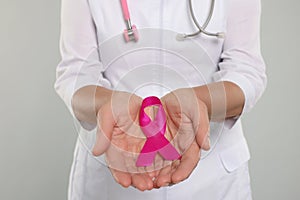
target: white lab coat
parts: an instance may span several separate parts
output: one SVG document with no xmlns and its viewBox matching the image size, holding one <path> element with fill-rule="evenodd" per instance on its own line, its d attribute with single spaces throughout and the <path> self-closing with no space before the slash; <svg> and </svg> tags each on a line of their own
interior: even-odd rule
<svg viewBox="0 0 300 200">
<path fill-rule="evenodd" d="M 173 89 L 181 87 L 194 86 L 216 81 L 230 81 L 238 85 L 245 94 L 245 103 L 243 112 L 248 112 L 255 104 L 264 90 L 266 83 L 265 66 L 260 51 L 259 27 L 260 23 L 260 0 L 216 0 L 213 17 L 206 30 L 213 32 L 224 32 L 227 36 L 223 39 L 200 35 L 191 40 L 179 42 L 175 39 L 177 33 L 188 33 L 196 31 L 189 14 L 187 0 L 163 0 L 141 1 L 128 0 L 132 22 L 137 25 L 140 33 L 140 42 L 126 44 L 121 36 L 125 27 L 119 0 L 62 0 L 61 49 L 62 59 L 57 68 L 57 80 L 55 84 L 56 90 L 73 114 L 71 103 L 72 96 L 78 89 L 87 85 L 100 85 L 108 88 L 133 92 L 143 97 L 151 95 L 161 96 Z M 75 150 L 69 185 L 69 200 L 109 200 L 130 199 L 157 200 L 202 199 L 215 200 L 219 199 L 238 200 L 251 199 L 251 193 L 248 169 L 249 151 L 243 133 L 240 119 L 237 117 L 221 123 L 212 124 L 213 147 L 210 152 L 203 152 L 202 158 L 190 177 L 181 183 L 156 190 L 141 192 L 132 187 L 125 189 L 115 183 L 102 158 L 96 158 L 89 154 L 95 139 L 95 128 L 81 121 L 78 129 L 79 137 Z M 199 22 L 203 23 L 209 10 L 210 0 L 194 1 L 194 9 Z"/>
</svg>

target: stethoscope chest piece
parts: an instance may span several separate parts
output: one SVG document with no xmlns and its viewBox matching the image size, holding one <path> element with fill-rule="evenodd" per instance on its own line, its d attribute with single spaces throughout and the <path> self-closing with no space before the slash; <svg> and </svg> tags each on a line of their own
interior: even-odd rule
<svg viewBox="0 0 300 200">
<path fill-rule="evenodd" d="M 127 2 L 127 0 L 121 0 L 121 4 L 124 18 L 126 25 L 126 29 L 124 31 L 124 38 L 126 42 L 133 41 L 137 42 L 139 38 L 138 36 L 138 32 L 136 26 L 131 24 L 130 16 L 128 7 Z"/>
<path fill-rule="evenodd" d="M 131 27 L 124 30 L 124 38 L 126 42 L 134 41 L 137 42 L 139 38 L 138 32 L 136 27 L 137 26 L 133 25 Z"/>
</svg>

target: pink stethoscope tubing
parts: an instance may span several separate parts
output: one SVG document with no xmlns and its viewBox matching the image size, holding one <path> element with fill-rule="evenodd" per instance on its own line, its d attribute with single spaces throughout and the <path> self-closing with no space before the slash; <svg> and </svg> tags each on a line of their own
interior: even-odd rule
<svg viewBox="0 0 300 200">
<path fill-rule="evenodd" d="M 130 20 L 130 16 L 128 7 L 127 2 L 127 0 L 121 0 L 121 4 L 124 18 L 124 20 L 128 21 L 126 20 Z"/>
<path fill-rule="evenodd" d="M 124 31 L 124 38 L 126 42 L 133 41 L 138 41 L 139 38 L 136 26 L 131 24 L 130 16 L 128 7 L 127 0 L 119 0 L 121 1 L 121 5 L 124 19 L 126 24 L 126 29 Z"/>
</svg>

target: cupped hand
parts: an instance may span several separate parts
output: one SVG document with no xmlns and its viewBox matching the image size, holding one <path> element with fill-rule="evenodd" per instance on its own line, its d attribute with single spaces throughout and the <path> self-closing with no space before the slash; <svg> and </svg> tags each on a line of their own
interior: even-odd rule
<svg viewBox="0 0 300 200">
<path fill-rule="evenodd" d="M 146 139 L 139 126 L 139 113 L 142 101 L 142 99 L 136 95 L 123 92 L 113 92 L 112 96 L 107 102 L 102 105 L 97 114 L 98 124 L 98 128 L 96 140 L 93 150 L 93 155 L 98 156 L 104 153 L 106 154 L 106 158 L 107 164 L 116 182 L 117 182 L 124 187 L 128 187 L 131 185 L 142 191 L 153 189 L 153 180 L 158 173 L 158 169 L 164 167 L 164 163 L 162 159 L 156 159 L 154 166 L 144 167 L 136 167 L 136 160 L 146 140 Z"/>
<path fill-rule="evenodd" d="M 167 117 L 167 125 L 166 136 L 181 153 L 182 157 L 180 161 L 176 161 L 160 170 L 154 182 L 154 187 L 158 188 L 164 186 L 178 183 L 188 178 L 200 160 L 200 149 L 209 150 L 210 146 L 209 135 L 209 119 L 206 105 L 202 101 L 197 98 L 193 89 L 191 88 L 185 88 L 183 89 L 179 89 L 169 93 L 161 98 Z"/>
</svg>

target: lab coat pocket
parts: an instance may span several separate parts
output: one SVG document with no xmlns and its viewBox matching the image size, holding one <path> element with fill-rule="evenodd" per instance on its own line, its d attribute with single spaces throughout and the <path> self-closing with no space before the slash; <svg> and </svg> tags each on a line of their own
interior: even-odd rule
<svg viewBox="0 0 300 200">
<path fill-rule="evenodd" d="M 228 173 L 230 173 L 234 171 L 240 167 L 250 159 L 250 155 L 247 143 L 245 139 L 242 140 L 230 147 L 220 152 L 219 156 L 223 166 Z"/>
</svg>

